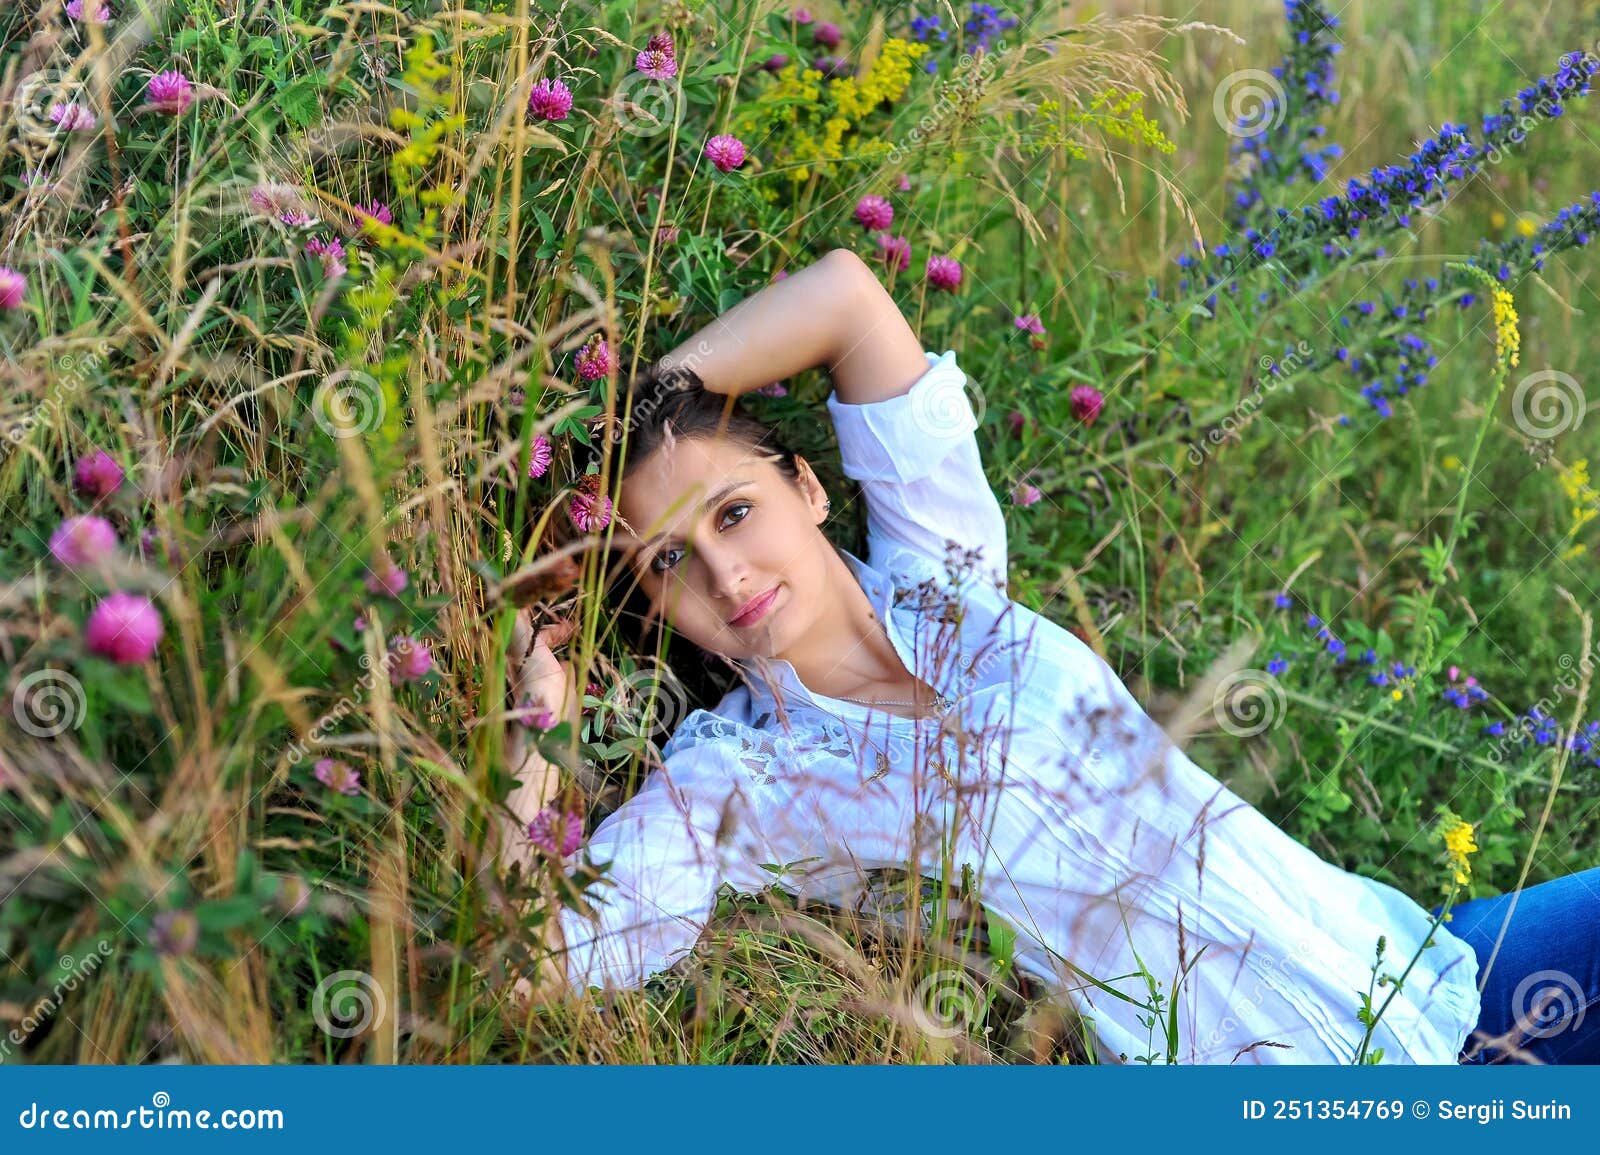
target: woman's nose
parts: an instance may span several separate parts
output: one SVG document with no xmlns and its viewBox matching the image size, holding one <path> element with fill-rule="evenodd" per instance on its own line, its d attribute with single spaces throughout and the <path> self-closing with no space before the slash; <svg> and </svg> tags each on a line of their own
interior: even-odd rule
<svg viewBox="0 0 1600 1155">
<path fill-rule="evenodd" d="M 757 591 L 747 589 L 746 575 L 748 568 L 736 552 L 719 543 L 699 549 L 698 555 L 706 573 L 708 591 L 711 596 L 726 602 L 729 614 L 736 608 L 735 604 Z"/>
</svg>

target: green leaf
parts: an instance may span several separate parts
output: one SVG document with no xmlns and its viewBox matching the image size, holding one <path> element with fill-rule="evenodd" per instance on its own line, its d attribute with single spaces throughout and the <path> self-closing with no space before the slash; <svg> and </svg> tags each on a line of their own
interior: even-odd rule
<svg viewBox="0 0 1600 1155">
<path fill-rule="evenodd" d="M 95 690 L 113 705 L 128 713 L 142 715 L 151 715 L 154 711 L 147 685 L 142 676 L 136 672 L 125 673 L 119 670 L 104 670 L 104 676 L 94 679 Z"/>
<path fill-rule="evenodd" d="M 322 115 L 320 95 L 325 77 L 320 72 L 296 79 L 278 90 L 277 103 L 285 118 L 301 128 L 309 128 L 318 123 Z"/>
<path fill-rule="evenodd" d="M 208 931 L 223 931 L 247 925 L 259 915 L 259 903 L 253 898 L 246 895 L 200 903 L 195 910 L 195 915 L 202 929 Z"/>
</svg>

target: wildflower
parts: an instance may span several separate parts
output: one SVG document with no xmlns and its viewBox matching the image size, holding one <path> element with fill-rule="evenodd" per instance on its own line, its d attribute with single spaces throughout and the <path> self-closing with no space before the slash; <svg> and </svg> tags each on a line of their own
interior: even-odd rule
<svg viewBox="0 0 1600 1155">
<path fill-rule="evenodd" d="M 758 388 L 756 392 L 769 397 L 782 397 L 787 395 L 788 391 L 785 385 L 780 380 Z"/>
<path fill-rule="evenodd" d="M 805 25 L 811 24 L 814 18 L 811 12 L 806 7 L 801 7 L 793 10 L 791 16 L 795 23 Z"/>
<path fill-rule="evenodd" d="M 1514 367 L 1519 364 L 1520 334 L 1514 300 L 1510 292 L 1497 285 L 1492 289 L 1494 317 L 1496 332 L 1497 355 Z"/>
<path fill-rule="evenodd" d="M 161 617 L 148 597 L 118 590 L 102 599 L 91 613 L 85 627 L 85 641 L 90 652 L 106 657 L 119 664 L 135 664 L 148 660 L 154 653 L 164 631 Z"/>
<path fill-rule="evenodd" d="M 1267 666 L 1267 672 L 1273 676 L 1277 676 L 1283 673 L 1288 667 L 1288 662 L 1281 657 L 1281 652 L 1275 652 L 1274 659 L 1270 661 Z"/>
<path fill-rule="evenodd" d="M 636 70 L 649 77 L 663 80 L 673 78 L 677 73 L 678 68 L 669 36 L 665 40 L 665 47 L 648 47 L 636 55 L 635 62 Z M 659 37 L 652 37 L 650 44 L 655 45 Z"/>
<path fill-rule="evenodd" d="M 938 255 L 929 257 L 926 267 L 927 279 L 935 288 L 953 292 L 960 284 L 962 272 L 959 262 L 954 258 Z"/>
<path fill-rule="evenodd" d="M 1284 592 L 1280 592 L 1275 596 L 1274 603 L 1277 608 L 1287 608 L 1292 604 L 1292 600 L 1288 594 Z"/>
<path fill-rule="evenodd" d="M 321 758 L 314 765 L 313 774 L 317 780 L 334 791 L 349 796 L 357 795 L 360 791 L 359 771 L 342 761 L 329 758 Z"/>
<path fill-rule="evenodd" d="M 75 102 L 64 103 L 57 102 L 52 105 L 49 116 L 52 122 L 63 132 L 87 131 L 93 130 L 99 123 L 97 115 L 90 109 Z"/>
<path fill-rule="evenodd" d="M 291 226 L 299 226 L 312 223 L 314 219 L 304 209 L 304 203 L 300 190 L 292 185 L 276 182 L 268 182 L 254 187 L 249 194 L 248 201 L 252 209 L 261 216 L 276 220 Z"/>
<path fill-rule="evenodd" d="M 895 237 L 885 232 L 880 234 L 877 241 L 884 258 L 891 268 L 900 271 L 909 270 L 911 248 L 909 240 L 904 237 Z"/>
<path fill-rule="evenodd" d="M 575 527 L 581 532 L 597 531 L 602 530 L 609 524 L 612 512 L 612 502 L 610 497 L 599 492 L 599 475 L 587 474 L 579 480 L 577 493 L 572 497 L 568 508 L 569 516 Z"/>
<path fill-rule="evenodd" d="M 398 566 L 387 552 L 383 552 L 373 570 L 369 570 L 364 580 L 365 588 L 374 595 L 384 595 L 397 598 L 408 586 L 409 580 L 405 570 Z"/>
<path fill-rule="evenodd" d="M 859 200 L 854 211 L 854 219 L 864 227 L 870 230 L 886 230 L 893 221 L 893 207 L 887 199 L 874 195 L 867 195 Z"/>
<path fill-rule="evenodd" d="M 1020 411 L 1013 410 L 1008 414 L 1007 419 L 1008 426 L 1013 436 L 1021 436 L 1029 423 L 1028 418 Z"/>
<path fill-rule="evenodd" d="M 538 479 L 546 473 L 553 459 L 553 446 L 549 439 L 543 434 L 536 434 L 531 445 L 528 473 L 529 479 Z"/>
<path fill-rule="evenodd" d="M 660 225 L 657 230 L 656 235 L 660 244 L 667 245 L 676 241 L 680 233 L 679 227 L 675 225 Z"/>
<path fill-rule="evenodd" d="M 98 565 L 110 559 L 116 553 L 119 543 L 115 529 L 105 518 L 94 515 L 82 515 L 65 518 L 49 539 L 49 551 L 57 562 L 69 569 L 79 569 Z"/>
<path fill-rule="evenodd" d="M 530 841 L 546 853 L 556 857 L 564 858 L 577 850 L 582 840 L 582 815 L 578 811 L 569 809 L 564 814 L 552 806 L 547 806 L 538 813 L 528 825 L 527 832 Z"/>
<path fill-rule="evenodd" d="M 392 226 L 394 221 L 392 210 L 385 202 L 375 200 L 367 204 L 355 206 L 355 215 L 363 231 L 370 234 L 376 231 L 376 227 L 385 227 Z"/>
<path fill-rule="evenodd" d="M 281 875 L 281 887 L 277 897 L 277 902 L 286 917 L 293 917 L 302 913 L 308 908 L 311 897 L 311 887 L 299 874 Z"/>
<path fill-rule="evenodd" d="M 824 21 L 816 24 L 813 30 L 813 41 L 821 46 L 832 49 L 838 47 L 842 40 L 842 33 L 837 24 L 829 21 Z"/>
<path fill-rule="evenodd" d="M 823 78 L 834 79 L 849 76 L 854 72 L 853 67 L 846 58 L 835 56 L 819 56 L 812 61 L 812 69 L 821 74 Z"/>
<path fill-rule="evenodd" d="M 1104 396 L 1097 388 L 1081 383 L 1069 392 L 1069 400 L 1073 417 L 1086 425 L 1093 423 L 1103 409 Z"/>
<path fill-rule="evenodd" d="M 153 918 L 148 939 L 150 946 L 157 954 L 168 957 L 176 957 L 190 954 L 198 944 L 199 928 L 198 918 L 188 910 L 167 910 L 159 913 Z"/>
<path fill-rule="evenodd" d="M 1014 27 L 1020 22 L 1014 17 L 1001 17 L 995 6 L 987 3 L 971 3 L 970 8 L 970 15 L 963 25 L 964 31 L 975 36 L 979 47 L 990 49 L 994 37 L 1008 28 Z"/>
<path fill-rule="evenodd" d="M 571 90 L 560 80 L 545 78 L 535 84 L 530 92 L 527 111 L 531 118 L 548 121 L 565 120 L 573 104 Z"/>
<path fill-rule="evenodd" d="M 120 488 L 125 475 L 121 466 L 102 450 L 96 450 L 93 454 L 79 459 L 75 465 L 74 476 L 74 487 L 84 496 L 98 500 L 109 496 Z"/>
<path fill-rule="evenodd" d="M 153 560 L 163 542 L 163 537 L 154 525 L 149 525 L 141 533 L 138 545 L 140 557 L 148 562 Z M 181 555 L 174 544 L 167 541 L 163 559 L 170 565 L 177 566 L 181 565 Z"/>
<path fill-rule="evenodd" d="M 9 266 L 0 265 L 0 309 L 13 310 L 20 309 L 24 301 L 27 284 L 24 276 Z"/>
<path fill-rule="evenodd" d="M 1035 313 L 1015 315 L 1013 323 L 1017 329 L 1036 335 L 1044 334 L 1045 330 L 1039 317 Z"/>
<path fill-rule="evenodd" d="M 325 277 L 331 280 L 344 275 L 349 270 L 345 260 L 345 250 L 341 241 L 335 238 L 310 237 L 305 245 L 305 252 L 318 257 Z"/>
<path fill-rule="evenodd" d="M 1480 850 L 1474 840 L 1473 824 L 1452 815 L 1441 832 L 1450 866 L 1454 873 L 1454 882 L 1459 885 L 1470 881 L 1470 855 Z"/>
<path fill-rule="evenodd" d="M 408 635 L 401 635 L 392 641 L 387 658 L 391 683 L 395 684 L 420 679 L 433 668 L 434 662 L 427 643 Z"/>
<path fill-rule="evenodd" d="M 536 704 L 530 696 L 524 696 L 520 701 L 517 709 L 510 714 L 513 719 L 526 727 L 541 731 L 548 731 L 556 725 L 557 721 L 554 711 L 546 707 Z"/>
<path fill-rule="evenodd" d="M 606 376 L 610 372 L 611 361 L 609 348 L 603 335 L 596 335 L 578 351 L 574 358 L 576 367 L 581 378 L 590 381 Z"/>
<path fill-rule="evenodd" d="M 1035 485 L 1024 483 L 1014 487 L 1011 495 L 1015 504 L 1026 507 L 1036 503 L 1041 499 L 1042 493 Z"/>
<path fill-rule="evenodd" d="M 746 158 L 745 144 L 732 134 L 720 134 L 711 138 L 705 145 L 704 154 L 720 171 L 725 173 L 741 166 Z"/>
<path fill-rule="evenodd" d="M 65 7 L 65 11 L 69 18 L 75 21 L 106 23 L 111 20 L 112 14 L 109 4 L 102 3 L 96 8 L 90 8 L 86 9 L 85 0 L 69 0 Z"/>
<path fill-rule="evenodd" d="M 194 101 L 193 87 L 190 81 L 180 70 L 168 70 L 152 75 L 147 87 L 147 107 L 175 114 L 182 114 Z"/>
<path fill-rule="evenodd" d="M 932 36 L 936 34 L 939 41 L 944 42 L 948 40 L 948 30 L 942 28 L 939 16 L 935 15 L 928 17 L 914 17 L 911 23 L 911 29 L 912 33 L 918 41 L 927 41 Z"/>
</svg>

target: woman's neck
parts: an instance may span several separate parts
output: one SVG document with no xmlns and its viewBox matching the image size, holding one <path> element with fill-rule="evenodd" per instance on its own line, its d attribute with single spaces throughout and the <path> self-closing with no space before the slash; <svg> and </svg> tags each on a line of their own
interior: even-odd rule
<svg viewBox="0 0 1600 1155">
<path fill-rule="evenodd" d="M 829 567 L 830 589 L 824 600 L 825 610 L 796 644 L 777 656 L 790 663 L 804 687 L 827 697 L 846 698 L 863 694 L 863 688 L 914 683 L 870 600 L 845 559 L 832 550 L 832 563 Z"/>
</svg>

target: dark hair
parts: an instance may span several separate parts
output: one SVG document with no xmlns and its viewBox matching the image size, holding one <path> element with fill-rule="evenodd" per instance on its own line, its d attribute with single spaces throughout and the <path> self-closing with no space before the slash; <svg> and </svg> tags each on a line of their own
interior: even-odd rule
<svg viewBox="0 0 1600 1155">
<path fill-rule="evenodd" d="M 631 380 L 617 401 L 617 417 L 604 437 L 627 451 L 620 470 L 623 481 L 670 440 L 691 440 L 728 438 L 768 457 L 778 472 L 798 486 L 800 473 L 796 452 L 774 427 L 747 412 L 739 398 L 708 390 L 694 369 L 653 363 Z M 658 656 L 683 685 L 693 704 L 712 706 L 738 679 L 737 673 L 661 622 L 649 620 L 649 598 L 641 588 L 631 565 L 621 562 L 620 550 L 614 550 L 602 596 L 615 621 L 622 623 L 624 641 L 637 653 Z M 600 466 L 604 443 L 579 468 L 580 473 Z M 665 644 L 657 648 L 664 632 Z"/>
</svg>

